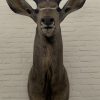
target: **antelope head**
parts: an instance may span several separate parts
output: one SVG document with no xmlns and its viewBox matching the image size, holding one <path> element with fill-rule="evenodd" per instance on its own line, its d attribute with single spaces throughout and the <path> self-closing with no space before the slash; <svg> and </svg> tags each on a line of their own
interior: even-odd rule
<svg viewBox="0 0 100 100">
<path fill-rule="evenodd" d="M 55 31 L 59 31 L 60 27 L 60 23 L 63 21 L 66 16 L 72 12 L 81 8 L 84 4 L 86 0 L 68 0 L 67 2 L 62 9 L 59 6 L 61 0 L 33 0 L 36 2 L 37 6 L 37 7 L 38 8 L 34 9 L 24 0 L 6 0 L 11 9 L 16 13 L 28 16 L 30 17 L 36 22 L 38 27 L 37 27 L 39 32 L 43 35 L 47 37 L 50 37 L 56 35 L 57 32 Z"/>
</svg>

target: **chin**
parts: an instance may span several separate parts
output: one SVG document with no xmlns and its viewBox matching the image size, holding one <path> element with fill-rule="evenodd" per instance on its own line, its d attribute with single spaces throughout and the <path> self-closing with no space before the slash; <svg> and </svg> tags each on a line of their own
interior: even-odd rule
<svg viewBox="0 0 100 100">
<path fill-rule="evenodd" d="M 47 29 L 44 28 L 43 27 L 42 32 L 44 36 L 50 38 L 48 37 L 53 37 L 54 36 L 54 32 L 55 28 Z"/>
</svg>

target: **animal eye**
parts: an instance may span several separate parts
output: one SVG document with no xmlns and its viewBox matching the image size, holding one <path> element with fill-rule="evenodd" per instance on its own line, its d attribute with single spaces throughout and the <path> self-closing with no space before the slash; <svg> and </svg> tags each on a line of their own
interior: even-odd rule
<svg viewBox="0 0 100 100">
<path fill-rule="evenodd" d="M 32 13 L 30 9 L 26 9 L 27 13 L 30 14 Z"/>
<path fill-rule="evenodd" d="M 39 12 L 39 10 L 37 9 L 35 9 L 35 13 L 38 14 Z"/>
<path fill-rule="evenodd" d="M 59 13 L 61 10 L 61 8 L 58 7 L 57 10 Z"/>
<path fill-rule="evenodd" d="M 67 12 L 71 10 L 71 7 L 67 7 L 65 10 L 65 12 Z"/>
</svg>

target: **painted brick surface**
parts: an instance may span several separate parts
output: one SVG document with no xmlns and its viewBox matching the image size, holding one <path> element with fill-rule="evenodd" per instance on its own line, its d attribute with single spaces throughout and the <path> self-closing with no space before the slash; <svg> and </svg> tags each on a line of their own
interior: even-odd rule
<svg viewBox="0 0 100 100">
<path fill-rule="evenodd" d="M 70 83 L 70 100 L 100 100 L 100 0 L 88 0 L 83 8 L 83 9 L 73 13 L 66 17 L 65 21 L 61 24 L 62 30 L 63 41 L 64 51 L 64 65 L 65 65 L 68 72 L 69 79 Z M 13 13 L 9 8 L 6 2 L 6 0 L 0 0 L 0 100 L 28 100 L 27 90 L 27 86 L 28 74 L 30 69 L 32 65 L 33 47 L 35 32 L 36 25 L 35 24 L 30 18 L 23 16 L 18 15 Z M 67 0 L 63 0 L 63 4 L 65 1 Z"/>
</svg>

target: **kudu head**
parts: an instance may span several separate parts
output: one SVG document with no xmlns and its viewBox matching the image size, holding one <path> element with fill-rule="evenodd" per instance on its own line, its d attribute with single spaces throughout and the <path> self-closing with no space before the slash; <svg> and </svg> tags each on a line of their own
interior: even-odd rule
<svg viewBox="0 0 100 100">
<path fill-rule="evenodd" d="M 59 6 L 61 0 L 33 0 L 35 1 L 37 5 L 37 9 L 33 9 L 25 0 L 7 0 L 7 2 L 11 9 L 16 13 L 28 16 L 32 18 L 37 24 L 38 27 L 38 31 L 43 35 L 49 37 L 56 35 L 57 32 L 55 31 L 60 29 L 60 24 L 68 14 L 72 12 L 81 8 L 84 4 L 86 0 L 68 0 L 67 2 L 62 9 Z"/>
</svg>

